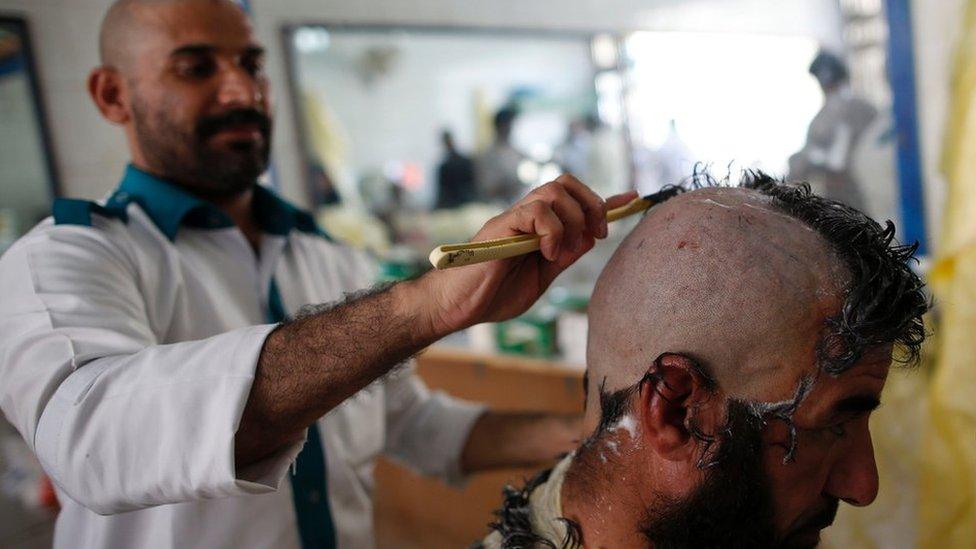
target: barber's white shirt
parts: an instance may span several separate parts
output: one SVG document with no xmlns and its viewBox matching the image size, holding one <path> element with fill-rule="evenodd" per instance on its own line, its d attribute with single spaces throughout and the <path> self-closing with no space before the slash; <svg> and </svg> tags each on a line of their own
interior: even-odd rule
<svg viewBox="0 0 976 549">
<path fill-rule="evenodd" d="M 330 302 L 371 283 L 371 266 L 362 254 L 324 238 L 309 217 L 262 188 L 256 194 L 255 214 L 264 231 L 257 257 L 240 231 L 214 207 L 130 166 L 119 190 L 105 203 L 63 201 L 55 205 L 55 219 L 44 220 L 0 257 L 0 407 L 29 444 L 56 485 L 63 507 L 56 524 L 55 547 L 169 548 L 214 547 L 300 547 L 287 473 L 304 440 L 257 464 L 238 470 L 234 461 L 234 439 L 265 337 L 275 327 L 266 323 L 270 282 L 274 278 L 286 311 L 293 314 L 304 304 Z M 459 481 L 459 455 L 471 427 L 483 409 L 430 391 L 406 368 L 363 389 L 318 421 L 328 468 L 328 494 L 340 548 L 360 548 L 373 546 L 372 477 L 375 458 L 383 452 L 426 474 Z"/>
</svg>

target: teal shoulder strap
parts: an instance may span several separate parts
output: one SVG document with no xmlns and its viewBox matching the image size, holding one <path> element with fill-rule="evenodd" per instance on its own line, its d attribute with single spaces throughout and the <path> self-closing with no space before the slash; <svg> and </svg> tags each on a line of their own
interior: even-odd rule
<svg viewBox="0 0 976 549">
<path fill-rule="evenodd" d="M 53 205 L 52 214 L 56 225 L 74 225 L 91 226 L 93 212 L 103 217 L 120 219 L 124 222 L 128 221 L 126 210 L 128 202 L 118 201 L 114 195 L 104 206 L 90 200 L 60 198 L 56 199 Z"/>
</svg>

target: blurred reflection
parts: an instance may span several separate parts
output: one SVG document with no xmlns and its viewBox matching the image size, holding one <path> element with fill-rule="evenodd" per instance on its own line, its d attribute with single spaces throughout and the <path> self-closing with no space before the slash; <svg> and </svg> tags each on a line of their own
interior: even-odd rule
<svg viewBox="0 0 976 549">
<path fill-rule="evenodd" d="M 635 32 L 624 40 L 624 50 L 628 63 L 627 114 L 635 150 L 638 190 L 646 194 L 688 176 L 697 161 L 711 166 L 713 173 L 722 174 L 731 163 L 740 168 L 758 168 L 780 176 L 785 173 L 789 156 L 803 146 L 806 128 L 820 105 L 820 92 L 806 70 L 817 49 L 816 41 L 803 36 L 726 33 L 720 34 L 685 32 Z"/>
<path fill-rule="evenodd" d="M 512 131 L 519 112 L 515 107 L 507 107 L 498 111 L 493 118 L 494 139 L 489 147 L 478 160 L 477 173 L 478 189 L 481 199 L 490 202 L 500 202 L 507 205 L 513 203 L 527 191 L 528 187 L 539 175 L 530 168 L 522 167 L 527 157 L 512 144 Z"/>
<path fill-rule="evenodd" d="M 790 158 L 790 178 L 810 182 L 819 193 L 865 211 L 866 206 L 862 184 L 855 177 L 852 164 L 853 152 L 860 143 L 866 131 L 877 117 L 878 111 L 870 103 L 854 95 L 849 85 L 849 74 L 846 64 L 837 56 L 821 50 L 810 66 L 809 71 L 816 79 L 824 95 L 824 105 L 810 123 L 805 146 Z"/>
<path fill-rule="evenodd" d="M 461 154 L 457 149 L 452 133 L 445 130 L 440 137 L 444 148 L 444 159 L 438 167 L 438 192 L 436 208 L 455 208 L 476 200 L 475 163 L 468 157 Z"/>
<path fill-rule="evenodd" d="M 696 161 L 691 151 L 681 137 L 677 129 L 675 120 L 671 119 L 669 123 L 669 131 L 660 146 L 653 150 L 645 147 L 635 151 L 638 175 L 637 187 L 641 194 L 649 194 L 658 190 L 662 185 L 680 182 L 692 172 Z"/>
<path fill-rule="evenodd" d="M 601 196 L 607 196 L 621 192 L 628 188 L 629 160 L 627 145 L 621 133 L 602 121 L 593 113 L 570 122 L 565 141 L 555 151 L 554 158 L 562 172 L 571 173 L 589 185 Z"/>
<path fill-rule="evenodd" d="M 300 117 L 309 192 L 324 227 L 344 241 L 367 244 L 385 260 L 414 261 L 421 267 L 433 245 L 468 239 L 482 223 L 534 187 L 557 177 L 563 171 L 572 172 L 605 195 L 628 186 L 630 160 L 621 120 L 606 123 L 614 102 L 620 103 L 620 88 L 598 87 L 593 55 L 616 46 L 604 36 L 604 48 L 591 48 L 592 35 L 580 33 L 546 33 L 307 25 L 294 28 L 289 34 Z"/>
</svg>

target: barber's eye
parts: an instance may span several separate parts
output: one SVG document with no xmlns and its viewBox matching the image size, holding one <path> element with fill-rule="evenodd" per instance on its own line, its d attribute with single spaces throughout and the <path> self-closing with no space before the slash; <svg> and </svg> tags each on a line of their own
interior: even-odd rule
<svg viewBox="0 0 976 549">
<path fill-rule="evenodd" d="M 204 79 L 213 75 L 217 66 L 211 59 L 196 59 L 194 60 L 188 60 L 177 65 L 178 73 L 182 76 L 195 79 Z"/>
<path fill-rule="evenodd" d="M 262 58 L 258 57 L 245 57 L 241 62 L 242 68 L 252 76 L 256 77 L 264 75 L 264 62 Z"/>
</svg>

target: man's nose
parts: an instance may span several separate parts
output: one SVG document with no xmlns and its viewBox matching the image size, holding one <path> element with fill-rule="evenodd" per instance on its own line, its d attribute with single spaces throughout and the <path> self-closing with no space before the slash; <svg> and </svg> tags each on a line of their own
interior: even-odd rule
<svg viewBox="0 0 976 549">
<path fill-rule="evenodd" d="M 218 100 L 221 106 L 228 108 L 253 108 L 260 105 L 262 100 L 262 91 L 260 85 L 253 77 L 240 67 L 229 67 L 223 71 L 218 92 Z"/>
<path fill-rule="evenodd" d="M 876 499 L 879 488 L 879 479 L 870 432 L 865 425 L 862 432 L 855 434 L 856 438 L 843 456 L 842 454 L 832 469 L 825 488 L 829 496 L 835 497 L 855 506 L 866 506 L 870 504 Z"/>
</svg>

